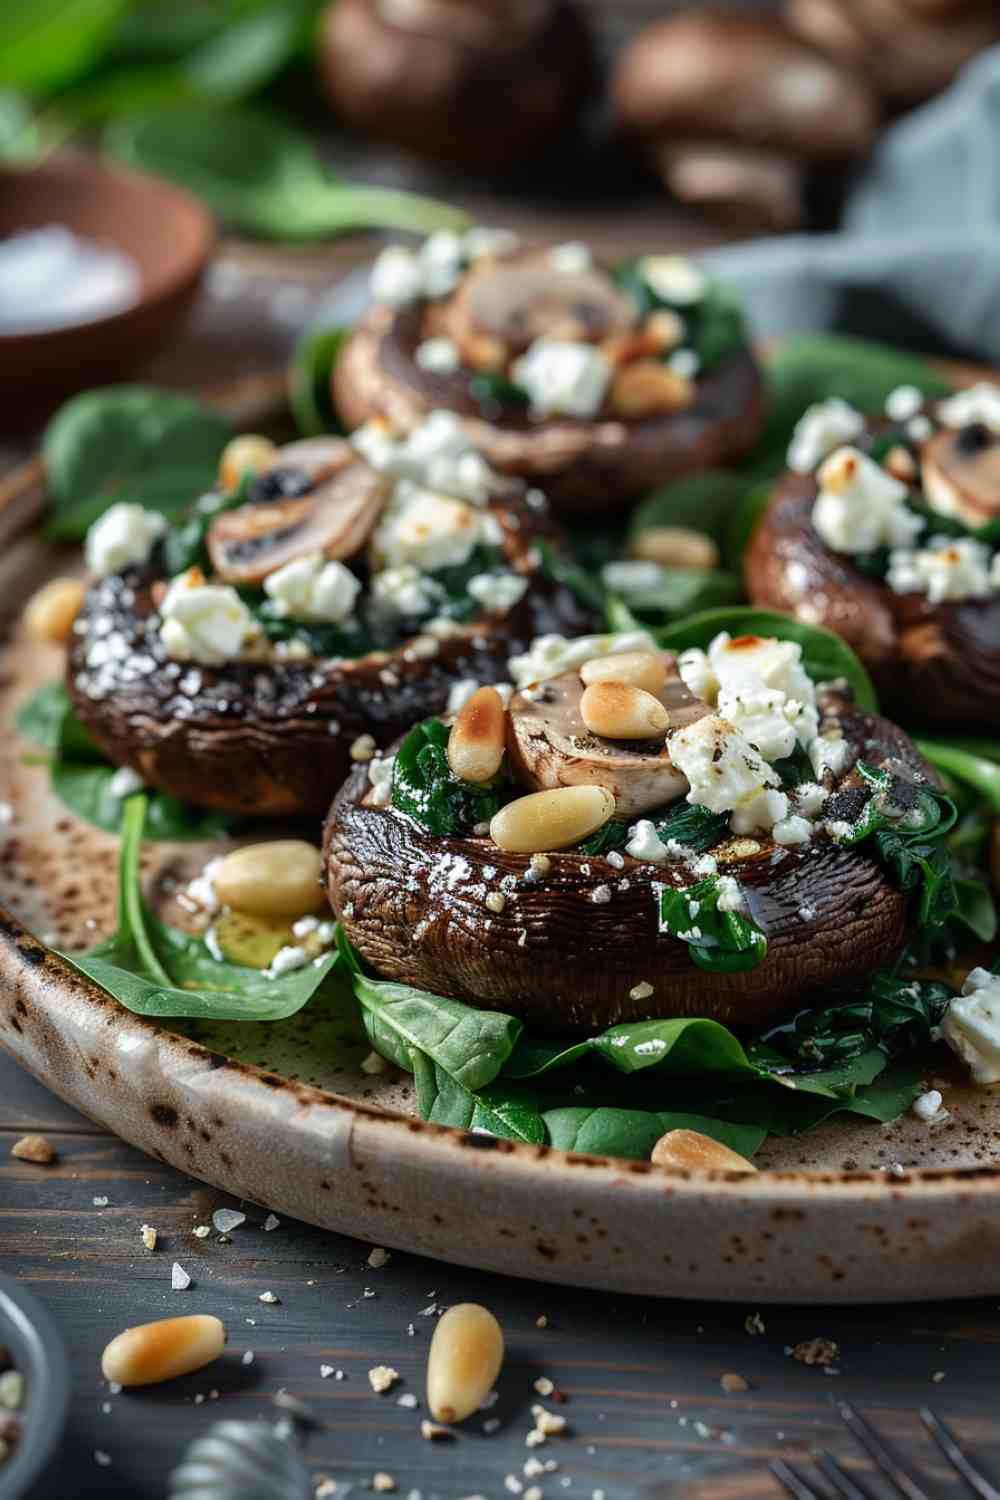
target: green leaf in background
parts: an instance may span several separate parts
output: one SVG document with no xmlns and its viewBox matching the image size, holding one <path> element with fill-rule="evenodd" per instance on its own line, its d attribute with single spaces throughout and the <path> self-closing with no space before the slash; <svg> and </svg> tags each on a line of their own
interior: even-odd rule
<svg viewBox="0 0 1000 1500">
<path fill-rule="evenodd" d="M 0 89 L 0 161 L 14 162 L 30 159 L 38 149 L 40 144 L 39 134 L 34 122 L 32 110 L 24 96 L 12 90 Z"/>
<path fill-rule="evenodd" d="M 119 855 L 119 895 L 116 933 L 85 954 L 59 952 L 72 966 L 98 984 L 128 1009 L 143 1015 L 255 1021 L 281 1020 L 297 1013 L 316 994 L 339 959 L 335 950 L 299 969 L 273 977 L 262 971 L 215 960 L 201 938 L 166 926 L 147 910 L 141 891 L 141 857 L 147 800 L 137 794 L 126 801 Z"/>
<path fill-rule="evenodd" d="M 306 437 L 342 432 L 343 428 L 333 407 L 331 382 L 333 369 L 349 330 L 338 326 L 306 333 L 296 344 L 289 367 L 289 402 L 299 433 Z"/>
<path fill-rule="evenodd" d="M 655 527 L 676 526 L 692 528 L 709 536 L 722 547 L 734 508 L 740 501 L 746 489 L 746 479 L 734 470 L 722 469 L 709 469 L 670 481 L 654 490 L 634 511 L 627 533 L 627 543 L 630 548 L 640 534 Z"/>
<path fill-rule="evenodd" d="M 918 751 L 932 764 L 972 788 L 984 799 L 993 814 L 1000 816 L 1000 742 L 986 739 L 958 738 L 945 740 L 921 738 L 917 742 Z"/>
<path fill-rule="evenodd" d="M 288 240 L 318 238 L 367 227 L 427 233 L 439 228 L 463 228 L 468 216 L 440 202 L 395 190 L 340 182 L 328 173 L 308 136 L 270 112 L 259 108 L 228 108 L 207 103 L 188 103 L 143 111 L 111 122 L 105 133 L 105 148 L 128 164 L 174 180 L 203 198 L 230 225 L 261 237 Z"/>
<path fill-rule="evenodd" d="M 814 682 L 846 678 L 859 708 L 869 712 L 878 712 L 878 701 L 870 677 L 853 651 L 837 636 L 819 627 L 807 624 L 781 613 L 740 606 L 700 613 L 656 632 L 658 642 L 662 648 L 678 652 L 695 646 L 705 649 L 718 632 L 727 631 L 733 636 L 756 635 L 796 641 L 802 648 L 803 666 Z"/>
<path fill-rule="evenodd" d="M 107 762 L 73 711 L 63 682 L 45 683 L 19 707 L 14 721 L 17 734 L 46 752 L 53 790 L 73 814 L 109 832 L 117 833 L 121 827 L 124 801 L 111 790 L 116 767 Z M 213 839 L 233 829 L 234 820 L 226 814 L 195 808 L 164 792 L 149 791 L 145 835 L 150 840 L 187 842 Z"/>
<path fill-rule="evenodd" d="M 128 8 L 129 0 L 5 0 L 0 9 L 0 84 L 41 94 L 68 84 L 94 67 L 109 50 L 119 23 Z"/>
<path fill-rule="evenodd" d="M 629 609 L 650 623 L 661 623 L 699 611 L 738 604 L 746 598 L 741 575 L 721 569 L 706 569 L 671 567 L 645 562 L 608 563 L 604 571 L 605 585 L 622 598 Z"/>
<path fill-rule="evenodd" d="M 183 513 L 200 493 L 214 484 L 219 456 L 231 433 L 228 424 L 216 411 L 191 397 L 153 387 L 121 386 L 90 390 L 62 405 L 45 430 L 42 447 L 51 502 L 47 533 L 58 540 L 82 540 L 91 524 L 112 504 L 119 501 L 141 504 L 173 519 Z"/>
</svg>

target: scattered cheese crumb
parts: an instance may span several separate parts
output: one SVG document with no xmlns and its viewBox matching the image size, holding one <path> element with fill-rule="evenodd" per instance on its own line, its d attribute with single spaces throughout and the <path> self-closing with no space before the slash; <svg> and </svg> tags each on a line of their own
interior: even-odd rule
<svg viewBox="0 0 1000 1500">
<path fill-rule="evenodd" d="M 147 1250 L 152 1251 L 156 1248 L 158 1233 L 155 1228 L 147 1224 L 143 1224 L 140 1231 L 143 1244 Z"/>
<path fill-rule="evenodd" d="M 109 1467 L 112 1462 L 111 1456 L 105 1451 L 96 1448 L 93 1456 L 96 1464 L 101 1467 Z"/>
<path fill-rule="evenodd" d="M 386 1059 L 372 1050 L 360 1063 L 361 1071 L 368 1075 L 377 1075 L 387 1072 L 390 1066 Z"/>
<path fill-rule="evenodd" d="M 107 1207 L 109 1203 L 109 1200 L 107 1196 L 94 1196 L 92 1200 L 94 1207 L 99 1208 Z"/>
<path fill-rule="evenodd" d="M 454 1438 L 454 1435 L 449 1428 L 424 1418 L 420 1425 L 421 1436 L 428 1441 L 437 1441 Z"/>
<path fill-rule="evenodd" d="M 533 1388 L 539 1395 L 547 1397 L 552 1395 L 554 1388 L 553 1382 L 548 1377 L 542 1376 L 534 1380 Z"/>
<path fill-rule="evenodd" d="M 373 758 L 376 748 L 375 740 L 371 734 L 362 734 L 355 739 L 350 748 L 351 759 L 356 762 L 367 762 Z"/>
<path fill-rule="evenodd" d="M 280 1300 L 272 1291 L 268 1290 L 259 1294 L 258 1300 L 269 1305 L 278 1304 Z"/>
<path fill-rule="evenodd" d="M 383 1471 L 379 1471 L 372 1476 L 371 1487 L 375 1492 L 389 1492 L 394 1491 L 397 1487 L 397 1483 L 393 1475 Z"/>
<path fill-rule="evenodd" d="M 369 1382 L 374 1392 L 381 1393 L 389 1390 L 400 1377 L 398 1372 L 394 1368 L 379 1364 L 368 1371 Z"/>
<path fill-rule="evenodd" d="M 416 1395 L 410 1392 L 403 1392 L 397 1399 L 396 1405 L 406 1409 L 416 1409 L 419 1403 Z"/>
<path fill-rule="evenodd" d="M 371 1269 L 379 1269 L 383 1268 L 390 1262 L 391 1258 L 390 1252 L 383 1248 L 379 1247 L 373 1247 L 368 1257 L 367 1263 Z"/>
<path fill-rule="evenodd" d="M 275 1214 L 269 1213 L 264 1221 L 263 1228 L 265 1232 L 270 1232 L 279 1227 L 281 1221 Z"/>
<path fill-rule="evenodd" d="M 255 1358 L 254 1351 L 250 1350 L 246 1350 L 242 1356 L 241 1363 L 245 1366 L 249 1366 L 253 1364 Z"/>
<path fill-rule="evenodd" d="M 172 1290 L 183 1290 L 188 1289 L 191 1284 L 191 1277 L 178 1262 L 174 1262 L 171 1271 L 171 1286 Z"/>
<path fill-rule="evenodd" d="M 226 1234 L 243 1224 L 247 1216 L 241 1212 L 226 1208 L 222 1208 L 215 1211 L 212 1216 L 212 1224 L 220 1234 Z"/>
<path fill-rule="evenodd" d="M 193 1232 L 194 1236 L 200 1239 L 204 1239 L 207 1238 L 211 1231 L 209 1225 L 199 1225 L 194 1227 Z"/>
</svg>

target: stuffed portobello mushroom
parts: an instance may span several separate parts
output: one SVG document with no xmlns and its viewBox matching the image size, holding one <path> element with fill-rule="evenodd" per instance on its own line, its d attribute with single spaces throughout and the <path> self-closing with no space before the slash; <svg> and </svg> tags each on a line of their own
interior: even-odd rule
<svg viewBox="0 0 1000 1500">
<path fill-rule="evenodd" d="M 789 466 L 751 540 L 744 561 L 748 591 L 755 604 L 788 612 L 839 633 L 865 661 L 886 704 L 925 722 L 994 728 L 1000 725 L 1000 385 L 981 383 L 943 400 L 925 403 L 915 387 L 900 387 L 889 396 L 884 415 L 871 420 L 836 398 L 810 409 L 799 423 L 788 454 Z"/>
<path fill-rule="evenodd" d="M 558 511 L 577 513 L 605 510 L 672 476 L 735 459 L 751 448 L 763 425 L 762 383 L 735 300 L 696 266 L 678 255 L 649 256 L 609 271 L 596 264 L 585 244 L 570 243 L 547 249 L 523 244 L 507 231 L 473 229 L 463 235 L 439 231 L 417 251 L 394 245 L 378 256 L 370 280 L 372 307 L 347 338 L 333 371 L 334 403 L 348 429 L 383 420 L 408 433 L 433 408 L 448 408 L 497 472 L 542 485 Z"/>
<path fill-rule="evenodd" d="M 707 1017 L 727 1023 L 756 1024 L 819 996 L 834 1000 L 863 988 L 872 972 L 898 959 L 913 923 L 935 925 L 950 906 L 951 874 L 941 840 L 954 814 L 906 733 L 853 698 L 845 680 L 814 684 L 796 640 L 722 633 L 678 654 L 657 650 L 650 637 L 636 634 L 541 643 L 510 665 L 520 687 L 507 702 L 492 686 L 480 689 L 452 719 L 427 719 L 371 764 L 355 768 L 333 804 L 325 829 L 324 852 L 330 900 L 352 944 L 380 976 L 514 1014 L 549 1032 L 663 1017 Z"/>
<path fill-rule="evenodd" d="M 398 442 L 385 430 L 376 463 L 338 437 L 307 439 L 279 448 L 259 437 L 236 438 L 223 456 L 218 488 L 195 502 L 186 521 L 175 527 L 137 505 L 115 505 L 91 528 L 85 552 L 94 580 L 72 629 L 66 683 L 77 715 L 103 753 L 153 786 L 198 806 L 260 816 L 323 813 L 353 762 L 363 762 L 423 715 L 444 710 L 466 686 L 505 678 L 508 658 L 542 630 L 586 629 L 591 620 L 572 592 L 549 577 L 542 541 L 556 540 L 543 496 L 495 476 L 448 413 L 436 413 Z"/>
</svg>

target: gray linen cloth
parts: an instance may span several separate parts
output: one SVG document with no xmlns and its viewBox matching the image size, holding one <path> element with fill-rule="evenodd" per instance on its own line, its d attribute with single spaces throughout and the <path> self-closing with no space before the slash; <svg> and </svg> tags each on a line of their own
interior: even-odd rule
<svg viewBox="0 0 1000 1500">
<path fill-rule="evenodd" d="M 848 198 L 842 231 L 835 234 L 780 236 L 710 252 L 702 260 L 741 292 L 757 334 L 772 336 L 827 329 L 889 341 L 927 352 L 952 352 L 1000 364 L 1000 47 L 994 47 L 969 63 L 948 91 L 888 128 Z"/>
</svg>

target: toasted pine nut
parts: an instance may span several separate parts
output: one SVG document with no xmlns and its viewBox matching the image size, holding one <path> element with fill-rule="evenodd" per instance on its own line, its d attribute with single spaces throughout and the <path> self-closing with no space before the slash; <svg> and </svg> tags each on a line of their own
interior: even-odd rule
<svg viewBox="0 0 1000 1500">
<path fill-rule="evenodd" d="M 39 1134 L 29 1134 L 19 1138 L 11 1148 L 11 1155 L 18 1159 L 42 1165 L 51 1165 L 57 1158 L 57 1153 L 46 1136 Z"/>
<path fill-rule="evenodd" d="M 178 1377 L 202 1368 L 220 1355 L 225 1343 L 225 1328 L 217 1317 L 209 1315 L 191 1315 L 159 1320 L 127 1329 L 111 1340 L 103 1352 L 101 1366 L 104 1377 L 110 1382 L 129 1387 L 152 1384 Z"/>
<path fill-rule="evenodd" d="M 605 680 L 591 684 L 585 688 L 580 701 L 580 711 L 585 725 L 593 734 L 614 739 L 641 740 L 664 734 L 669 726 L 669 714 L 661 702 L 649 692 L 621 681 Z"/>
<path fill-rule="evenodd" d="M 85 585 L 82 580 L 66 577 L 51 579 L 30 597 L 24 611 L 24 622 L 27 633 L 33 640 L 63 645 L 68 639 L 85 594 Z"/>
<path fill-rule="evenodd" d="M 610 398 L 611 409 L 617 414 L 627 418 L 640 418 L 689 406 L 694 398 L 694 387 L 690 380 L 656 360 L 638 359 L 622 367 L 616 374 L 612 383 Z"/>
<path fill-rule="evenodd" d="M 473 783 L 482 783 L 491 779 L 499 769 L 504 753 L 506 715 L 502 699 L 494 687 L 486 686 L 475 691 L 457 714 L 449 736 L 447 754 L 451 770 L 459 779 Z"/>
<path fill-rule="evenodd" d="M 274 460 L 277 450 L 276 445 L 268 438 L 255 434 L 241 434 L 230 441 L 223 450 L 219 465 L 219 479 L 226 490 L 235 489 L 245 471 L 257 474 L 269 467 Z"/>
<path fill-rule="evenodd" d="M 580 669 L 580 677 L 586 685 L 608 680 L 629 684 L 650 693 L 656 693 L 662 689 L 666 681 L 667 669 L 663 657 L 653 652 L 635 651 L 593 658 L 583 664 Z"/>
<path fill-rule="evenodd" d="M 697 1170 L 722 1170 L 749 1173 L 755 1173 L 757 1169 L 752 1162 L 724 1145 L 699 1132 L 687 1129 L 675 1129 L 664 1134 L 654 1145 L 650 1160 L 657 1165 Z"/>
<path fill-rule="evenodd" d="M 692 528 L 677 526 L 650 527 L 636 536 L 630 547 L 630 555 L 637 559 L 655 562 L 665 566 L 709 571 L 719 566 L 720 556 L 719 548 L 711 537 Z"/>
<path fill-rule="evenodd" d="M 442 1423 L 461 1422 L 478 1409 L 494 1385 L 500 1371 L 504 1355 L 504 1343 L 502 1331 L 495 1317 L 483 1306 L 471 1302 L 450 1306 L 436 1324 L 429 1349 L 427 1368 L 427 1396 L 429 1409 L 434 1419 Z"/>
<path fill-rule="evenodd" d="M 242 912 L 260 916 L 297 918 L 321 909 L 326 901 L 321 885 L 321 855 L 317 848 L 302 840 L 286 839 L 251 845 L 238 849 L 223 857 L 212 879 L 219 902 Z"/>
<path fill-rule="evenodd" d="M 531 854 L 571 847 L 603 826 L 614 813 L 615 801 L 613 794 L 604 787 L 579 785 L 549 789 L 523 796 L 501 808 L 491 821 L 490 834 L 497 846 L 507 852 Z"/>
</svg>

